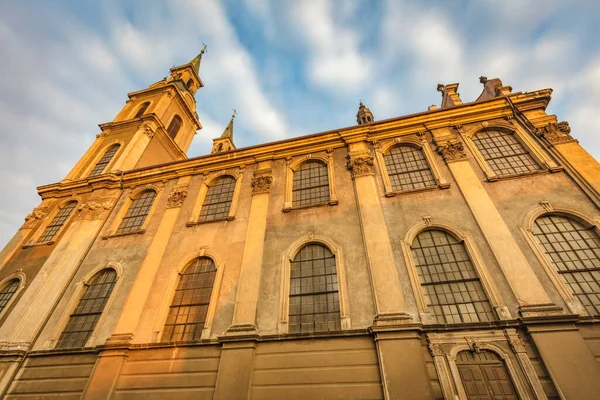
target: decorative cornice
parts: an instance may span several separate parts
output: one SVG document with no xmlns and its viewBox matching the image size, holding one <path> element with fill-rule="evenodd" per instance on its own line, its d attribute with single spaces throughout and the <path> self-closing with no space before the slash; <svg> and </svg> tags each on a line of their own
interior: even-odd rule
<svg viewBox="0 0 600 400">
<path fill-rule="evenodd" d="M 25 217 L 25 221 L 21 228 L 19 229 L 32 229 L 36 227 L 40 220 L 44 218 L 47 214 L 47 208 L 43 207 L 44 208 L 37 208 L 33 209 L 33 211 Z"/>
<path fill-rule="evenodd" d="M 347 167 L 352 173 L 354 178 L 367 175 L 374 175 L 373 165 L 374 167 L 374 157 L 370 155 L 366 156 L 354 156 L 348 155 Z"/>
<path fill-rule="evenodd" d="M 466 154 L 463 147 L 462 143 L 458 142 L 448 142 L 443 145 L 438 146 L 436 150 L 439 151 L 438 152 L 447 163 L 466 160 Z"/>
<path fill-rule="evenodd" d="M 188 194 L 189 190 L 189 185 L 174 187 L 168 197 L 168 201 L 167 208 L 181 207 L 184 201 Z"/>
<path fill-rule="evenodd" d="M 251 183 L 253 194 L 264 193 L 268 193 L 270 189 L 273 180 L 273 176 L 269 174 L 260 174 L 255 176 L 251 179 Z"/>
<path fill-rule="evenodd" d="M 91 200 L 81 204 L 77 207 L 77 211 L 76 220 L 93 220 L 102 219 L 106 215 L 108 210 L 112 207 L 113 203 L 113 199 L 98 199 L 94 200 Z"/>
<path fill-rule="evenodd" d="M 571 130 L 569 124 L 565 121 L 560 122 L 552 122 L 548 123 L 545 127 L 541 128 L 536 131 L 536 135 L 541 138 L 546 139 L 549 143 L 554 144 L 558 144 L 575 140 L 570 134 Z"/>
</svg>

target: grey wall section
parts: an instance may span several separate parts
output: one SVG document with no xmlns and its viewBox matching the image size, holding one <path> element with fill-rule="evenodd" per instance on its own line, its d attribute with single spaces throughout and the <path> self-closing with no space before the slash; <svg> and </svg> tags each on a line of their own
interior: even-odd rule
<svg viewBox="0 0 600 400">
<path fill-rule="evenodd" d="M 117 383 L 115 392 L 112 398 L 116 400 L 126 399 L 131 400 L 142 399 L 146 400 L 171 399 L 193 399 L 200 400 L 213 398 L 221 349 L 220 345 L 202 345 L 183 348 L 176 347 L 156 349 L 132 350 L 122 370 L 121 375 Z"/>
<path fill-rule="evenodd" d="M 59 355 L 31 355 L 21 369 L 13 383 L 6 398 L 8 400 L 24 399 L 29 400 L 42 400 L 59 399 L 64 400 L 79 399 L 93 370 L 97 355 L 95 351 L 86 353 Z"/>
<path fill-rule="evenodd" d="M 331 399 L 383 399 L 376 351 L 373 340 L 367 336 L 357 338 L 296 340 L 261 343 L 257 346 L 254 364 L 254 371 L 252 379 L 251 398 L 257 400 L 326 398 Z"/>
</svg>

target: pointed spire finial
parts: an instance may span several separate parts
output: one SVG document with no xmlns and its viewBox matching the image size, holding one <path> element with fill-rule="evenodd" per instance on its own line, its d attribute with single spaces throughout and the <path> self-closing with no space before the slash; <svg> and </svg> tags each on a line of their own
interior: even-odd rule
<svg viewBox="0 0 600 400">
<path fill-rule="evenodd" d="M 232 120 L 235 119 L 235 118 L 237 114 L 237 111 L 234 107 L 234 109 L 232 109 L 233 113 L 231 118 Z"/>
<path fill-rule="evenodd" d="M 203 41 L 203 46 L 200 52 L 190 63 L 194 69 L 196 73 L 199 73 L 200 64 L 203 54 L 207 52 L 207 46 Z"/>
</svg>

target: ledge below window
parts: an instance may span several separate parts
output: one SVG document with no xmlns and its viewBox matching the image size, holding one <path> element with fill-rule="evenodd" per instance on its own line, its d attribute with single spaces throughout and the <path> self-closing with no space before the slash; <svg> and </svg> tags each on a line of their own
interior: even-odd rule
<svg viewBox="0 0 600 400">
<path fill-rule="evenodd" d="M 203 221 L 191 221 L 186 223 L 186 226 L 189 227 L 216 222 L 229 221 L 235 220 L 235 216 L 229 216 L 225 218 L 224 218 Z"/>
<path fill-rule="evenodd" d="M 50 240 L 52 241 L 48 241 L 39 243 L 33 243 L 22 245 L 21 248 L 24 249 L 38 246 L 42 246 L 46 245 L 49 246 L 54 244 L 55 242 L 54 240 Z"/>
<path fill-rule="evenodd" d="M 140 234 L 142 234 L 146 232 L 146 229 L 140 229 L 135 231 L 120 233 L 102 236 L 102 240 L 106 240 L 110 238 L 120 237 L 125 236 Z"/>
<path fill-rule="evenodd" d="M 506 175 L 495 175 L 490 177 L 486 177 L 485 182 L 490 182 L 490 183 L 499 181 L 519 178 L 542 174 L 553 173 L 558 172 L 562 170 L 562 168 L 558 170 L 554 168 L 552 169 L 542 169 L 534 171 L 530 171 L 521 173 Z"/>
<path fill-rule="evenodd" d="M 387 197 L 393 197 L 399 195 L 415 193 L 420 192 L 429 191 L 439 189 L 448 189 L 450 186 L 449 182 L 444 184 L 422 188 L 408 190 L 398 191 L 394 191 L 386 192 L 385 195 Z"/>
<path fill-rule="evenodd" d="M 334 206 L 338 205 L 339 201 L 337 200 L 330 200 L 332 201 L 322 203 L 300 206 L 284 207 L 281 211 L 285 213 L 290 212 L 296 210 L 306 209 L 310 208 L 326 206 Z"/>
</svg>

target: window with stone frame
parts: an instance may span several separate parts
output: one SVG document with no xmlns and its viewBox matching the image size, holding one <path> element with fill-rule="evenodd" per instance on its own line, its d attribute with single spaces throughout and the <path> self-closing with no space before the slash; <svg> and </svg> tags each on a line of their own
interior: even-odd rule
<svg viewBox="0 0 600 400">
<path fill-rule="evenodd" d="M 89 282 L 85 284 L 84 290 L 76 307 L 71 314 L 65 328 L 60 336 L 56 346 L 57 349 L 64 348 L 80 348 L 84 347 L 94 330 L 110 296 L 117 280 L 117 275 L 114 269 L 110 268 L 106 268 L 95 274 Z"/>
<path fill-rule="evenodd" d="M 459 241 L 452 235 L 443 230 L 431 229 L 419 233 L 412 244 L 411 249 L 421 285 L 430 312 L 439 324 L 450 324 L 491 321 L 496 319 L 493 311 L 473 264 L 463 242 Z"/>
<path fill-rule="evenodd" d="M 199 257 L 188 264 L 180 276 L 173 300 L 170 307 L 162 337 L 163 342 L 191 341 L 200 339 L 204 328 L 217 271 L 213 259 L 206 257 Z"/>
<path fill-rule="evenodd" d="M 436 181 L 422 149 L 407 145 L 399 145 L 391 148 L 384 156 L 387 173 L 394 191 L 407 191 L 421 189 L 438 186 Z"/>
<path fill-rule="evenodd" d="M 225 175 L 227 176 L 222 176 L 213 181 L 208 188 L 200 213 L 199 221 L 202 222 L 221 220 L 228 218 L 235 190 L 236 180 L 233 176 Z"/>
<path fill-rule="evenodd" d="M 600 238 L 593 227 L 587 227 L 574 219 L 562 215 L 552 214 L 547 214 L 536 219 L 534 226 L 533 234 L 540 246 L 552 262 L 562 280 L 572 293 L 582 304 L 589 314 L 595 316 L 600 315 Z"/>
<path fill-rule="evenodd" d="M 179 115 L 175 115 L 171 121 L 168 127 L 167 132 L 170 137 L 174 140 L 176 137 L 183 123 L 182 119 Z"/>
<path fill-rule="evenodd" d="M 134 118 L 139 118 L 144 115 L 146 111 L 150 104 L 150 102 L 144 102 L 140 107 L 137 112 Z"/>
<path fill-rule="evenodd" d="M 89 175 L 90 177 L 95 176 L 102 174 L 120 147 L 120 144 L 114 144 L 109 147 L 91 171 Z"/>
<path fill-rule="evenodd" d="M 315 160 L 311 160 L 303 163 L 293 174 L 292 203 L 292 207 L 299 207 L 326 204 L 330 201 L 330 194 L 328 174 L 328 167 L 323 161 Z"/>
<path fill-rule="evenodd" d="M 62 208 L 58 212 L 50 223 L 46 228 L 36 243 L 45 243 L 51 241 L 55 236 L 67 220 L 77 205 L 77 201 L 73 201 L 68 203 Z"/>
<path fill-rule="evenodd" d="M 138 231 L 143 225 L 153 204 L 156 197 L 156 192 L 153 190 L 146 190 L 134 199 L 122 220 L 115 234 L 121 234 Z"/>
<path fill-rule="evenodd" d="M 325 246 L 318 243 L 310 243 L 302 248 L 292 260 L 290 270 L 289 315 L 289 333 L 319 332 L 328 331 L 341 331 L 340 301 L 339 297 L 335 255 Z"/>
<path fill-rule="evenodd" d="M 9 281 L 0 291 L 0 314 L 10 301 L 18 289 L 21 281 L 17 277 Z"/>
<path fill-rule="evenodd" d="M 478 150 L 496 175 L 501 176 L 506 176 L 539 171 L 541 167 L 531 154 L 512 132 L 512 134 L 494 130 L 490 130 L 479 133 L 472 139 Z"/>
</svg>

